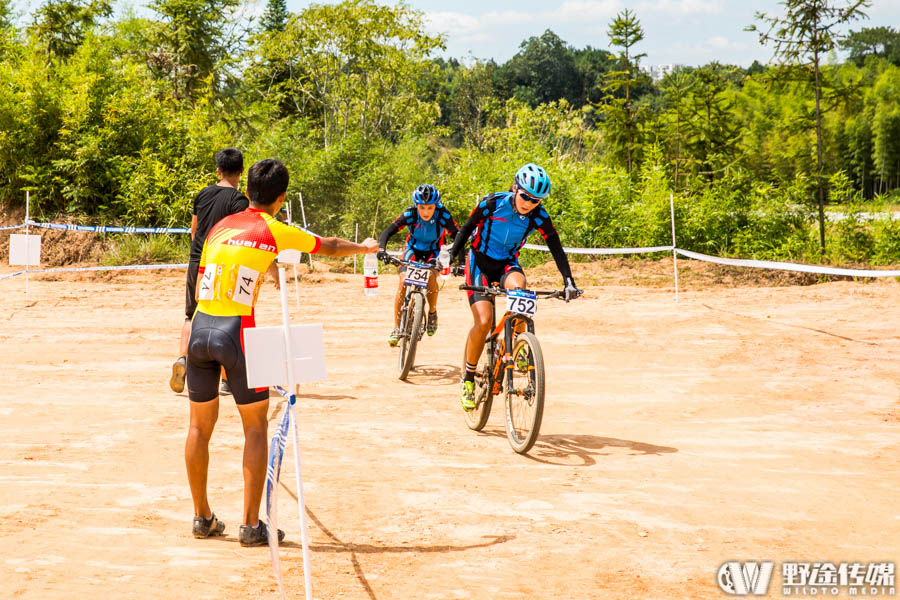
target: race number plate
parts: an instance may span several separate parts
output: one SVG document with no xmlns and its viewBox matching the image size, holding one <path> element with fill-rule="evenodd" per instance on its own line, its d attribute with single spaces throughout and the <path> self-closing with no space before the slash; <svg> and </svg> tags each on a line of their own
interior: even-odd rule
<svg viewBox="0 0 900 600">
<path fill-rule="evenodd" d="M 509 290 L 507 293 L 506 305 L 507 311 L 533 317 L 536 313 L 536 293 L 525 290 Z"/>
<path fill-rule="evenodd" d="M 254 299 L 257 289 L 257 284 L 260 276 L 259 272 L 242 265 L 239 265 L 237 276 L 234 285 L 232 300 L 243 305 L 252 307 L 254 303 Z"/>
<path fill-rule="evenodd" d="M 199 290 L 197 296 L 198 300 L 214 300 L 214 288 L 217 272 L 217 265 L 209 262 L 205 267 L 204 273 L 198 286 Z"/>
<path fill-rule="evenodd" d="M 411 261 L 407 267 L 405 282 L 407 285 L 411 285 L 419 287 L 427 287 L 429 278 L 431 272 L 429 266 Z"/>
</svg>

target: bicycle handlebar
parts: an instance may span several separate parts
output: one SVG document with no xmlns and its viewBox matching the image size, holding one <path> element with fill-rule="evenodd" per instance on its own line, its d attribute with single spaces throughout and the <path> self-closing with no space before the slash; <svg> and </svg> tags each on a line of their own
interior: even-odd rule
<svg viewBox="0 0 900 600">
<path fill-rule="evenodd" d="M 401 260 L 391 256 L 388 256 L 388 258 L 382 262 L 384 262 L 398 266 L 407 266 L 416 261 Z M 436 272 L 440 274 L 441 268 L 435 265 L 429 264 L 427 266 L 430 270 Z M 425 263 L 414 263 L 418 265 L 422 265 Z"/>
<path fill-rule="evenodd" d="M 508 289 L 497 286 L 484 287 L 486 286 L 478 286 L 460 285 L 458 289 L 477 292 L 486 296 L 506 296 Z M 537 291 L 533 292 L 539 297 L 552 298 L 565 298 L 565 292 L 560 290 L 556 290 L 554 291 Z"/>
</svg>

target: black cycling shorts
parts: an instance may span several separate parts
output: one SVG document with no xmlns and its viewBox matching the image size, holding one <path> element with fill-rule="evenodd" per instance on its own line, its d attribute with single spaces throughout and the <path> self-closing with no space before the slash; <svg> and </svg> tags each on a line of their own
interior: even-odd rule
<svg viewBox="0 0 900 600">
<path fill-rule="evenodd" d="M 516 272 L 525 274 L 515 258 L 508 261 L 495 261 L 470 250 L 465 267 L 465 281 L 468 286 L 489 286 L 496 283 L 503 288 L 506 279 L 510 273 Z M 486 297 L 476 292 L 469 290 L 467 293 L 470 306 L 479 301 L 493 301 L 492 297 Z"/>
<path fill-rule="evenodd" d="M 253 326 L 252 317 L 230 316 L 214 316 L 198 311 L 193 319 L 186 363 L 186 372 L 190 400 L 194 402 L 209 402 L 219 395 L 220 368 L 224 367 L 236 404 L 243 405 L 263 401 L 269 398 L 268 387 L 248 389 L 246 367 L 242 333 L 243 327 Z"/>
<path fill-rule="evenodd" d="M 430 250 L 417 250 L 409 247 L 404 251 L 403 260 L 417 262 L 423 264 L 428 264 L 435 260 L 436 256 L 434 252 Z M 404 273 L 407 269 L 406 265 L 403 265 L 398 268 L 398 273 Z"/>
</svg>

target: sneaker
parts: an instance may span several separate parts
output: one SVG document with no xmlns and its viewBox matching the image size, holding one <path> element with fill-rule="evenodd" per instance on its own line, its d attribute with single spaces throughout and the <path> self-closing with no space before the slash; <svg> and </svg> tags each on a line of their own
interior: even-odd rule
<svg viewBox="0 0 900 600">
<path fill-rule="evenodd" d="M 438 325 L 438 316 L 436 311 L 428 314 L 426 326 L 426 331 L 429 336 L 432 336 L 436 333 Z"/>
<path fill-rule="evenodd" d="M 397 346 L 402 335 L 401 329 L 399 327 L 392 330 L 391 334 L 389 336 L 388 341 L 389 345 L 393 347 Z"/>
<path fill-rule="evenodd" d="M 468 412 L 474 410 L 476 406 L 474 399 L 474 382 L 472 381 L 463 380 L 461 383 L 461 395 L 460 399 L 462 407 Z"/>
<path fill-rule="evenodd" d="M 172 364 L 172 373 L 169 384 L 171 389 L 176 393 L 184 392 L 186 372 L 186 360 L 185 356 L 181 356 Z"/>
<path fill-rule="evenodd" d="M 228 396 L 232 395 L 232 391 L 228 382 L 228 381 L 223 379 L 219 391 L 220 395 L 228 395 Z"/>
<path fill-rule="evenodd" d="M 522 371 L 527 371 L 531 368 L 531 364 L 528 357 L 526 353 L 522 351 L 520 351 L 517 356 L 514 363 L 517 370 Z"/>
<path fill-rule="evenodd" d="M 200 539 L 215 536 L 223 535 L 225 524 L 217 519 L 214 512 L 209 519 L 200 516 L 194 517 L 192 531 L 194 537 Z"/>
<path fill-rule="evenodd" d="M 259 520 L 257 527 L 251 527 L 247 525 L 241 525 L 239 529 L 239 542 L 241 546 L 264 546 L 268 544 L 268 529 L 265 521 Z M 285 536 L 284 531 L 278 529 L 278 539 L 280 545 Z"/>
</svg>

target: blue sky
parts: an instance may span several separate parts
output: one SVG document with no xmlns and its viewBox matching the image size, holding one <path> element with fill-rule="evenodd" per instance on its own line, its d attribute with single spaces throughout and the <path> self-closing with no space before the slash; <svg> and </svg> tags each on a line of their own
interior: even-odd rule
<svg viewBox="0 0 900 600">
<path fill-rule="evenodd" d="M 618 12 L 627 8 L 635 12 L 645 30 L 645 40 L 635 48 L 647 54 L 644 65 L 670 63 L 697 65 L 716 60 L 726 63 L 748 66 L 756 59 L 765 64 L 771 57 L 771 49 L 759 46 L 757 35 L 743 31 L 744 27 L 753 23 L 755 11 L 781 14 L 784 8 L 774 0 L 738 1 L 732 0 L 495 0 L 487 1 L 465 0 L 406 0 L 410 6 L 425 13 L 431 30 L 447 33 L 447 56 L 462 58 L 471 55 L 477 58 L 491 58 L 502 63 L 515 54 L 521 41 L 550 29 L 577 49 L 588 45 L 609 50 L 607 31 L 610 20 Z M 900 27 L 900 0 L 875 0 L 868 12 L 870 18 L 854 27 L 885 25 Z M 289 11 L 298 12 L 312 3 L 304 0 L 287 0 Z"/>
</svg>

